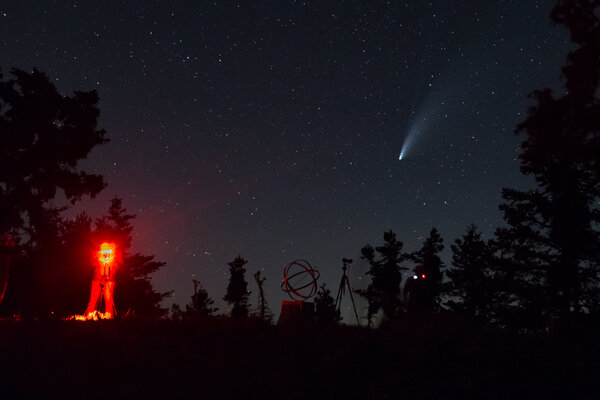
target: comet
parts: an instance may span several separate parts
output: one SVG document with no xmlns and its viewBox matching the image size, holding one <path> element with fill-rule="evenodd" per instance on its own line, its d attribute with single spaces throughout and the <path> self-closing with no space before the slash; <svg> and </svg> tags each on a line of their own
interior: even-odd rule
<svg viewBox="0 0 600 400">
<path fill-rule="evenodd" d="M 415 141 L 416 137 L 420 135 L 421 131 L 419 124 L 414 124 L 409 131 L 405 138 L 399 155 L 398 160 L 402 160 L 406 157 L 409 150 Z"/>
<path fill-rule="evenodd" d="M 406 141 L 403 145 L 398 159 L 401 160 L 404 158 L 405 153 L 408 146 L 406 145 Z"/>
</svg>

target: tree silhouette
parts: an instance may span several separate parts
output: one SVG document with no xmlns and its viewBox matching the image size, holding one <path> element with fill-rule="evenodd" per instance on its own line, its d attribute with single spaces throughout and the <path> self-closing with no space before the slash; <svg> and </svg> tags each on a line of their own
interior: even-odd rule
<svg viewBox="0 0 600 400">
<path fill-rule="evenodd" d="M 164 267 L 165 263 L 154 260 L 154 256 L 147 256 L 139 253 L 129 254 L 128 250 L 131 246 L 133 226 L 131 221 L 136 217 L 126 213 L 126 209 L 122 205 L 122 200 L 118 198 L 112 198 L 107 215 L 97 219 L 95 235 L 100 241 L 113 241 L 117 243 L 122 261 L 116 269 L 115 302 L 116 308 L 121 314 L 128 313 L 141 317 L 161 317 L 168 311 L 160 306 L 161 301 L 170 294 L 170 292 L 162 293 L 158 292 L 154 289 L 150 280 L 150 275 Z"/>
<path fill-rule="evenodd" d="M 324 327 L 336 325 L 341 321 L 340 310 L 336 307 L 335 300 L 332 296 L 330 290 L 326 288 L 325 284 L 320 286 L 314 301 L 315 305 L 315 314 L 316 324 L 319 326 Z"/>
<path fill-rule="evenodd" d="M 500 206 L 509 227 L 499 230 L 497 242 L 505 247 L 498 249 L 504 254 L 515 255 L 515 263 L 506 263 L 508 278 L 521 279 L 520 285 L 515 282 L 521 309 L 534 303 L 550 320 L 566 318 L 569 314 L 593 309 L 598 302 L 598 273 L 600 269 L 598 254 L 600 247 L 598 200 L 600 196 L 600 104 L 597 97 L 600 74 L 600 25 L 596 2 L 587 0 L 560 0 L 550 15 L 554 22 L 563 25 L 570 31 L 571 39 L 578 47 L 568 55 L 562 74 L 565 80 L 565 93 L 560 97 L 555 97 L 549 88 L 532 92 L 536 104 L 529 109 L 526 120 L 517 127 L 517 133 L 525 135 L 520 156 L 522 174 L 534 176 L 537 188 L 531 191 L 503 190 L 502 195 L 505 203 Z"/>
<path fill-rule="evenodd" d="M 248 316 L 248 300 L 249 292 L 247 288 L 248 285 L 244 276 L 246 271 L 244 267 L 248 262 L 240 256 L 237 256 L 232 262 L 228 263 L 230 272 L 230 277 L 226 294 L 223 299 L 230 305 L 232 305 L 231 316 L 235 318 L 244 317 Z"/>
<path fill-rule="evenodd" d="M 366 289 L 355 291 L 368 300 L 368 317 L 369 325 L 371 325 L 373 316 L 381 309 L 384 317 L 388 320 L 395 318 L 398 314 L 400 306 L 400 286 L 402 279 L 402 271 L 408 269 L 400 264 L 407 258 L 402 252 L 403 243 L 397 240 L 395 232 L 389 231 L 384 233 L 384 245 L 374 248 L 368 244 L 361 249 L 361 258 L 365 260 L 369 263 L 370 268 L 366 275 L 370 275 L 372 280 Z M 375 259 L 375 250 L 380 255 L 379 259 Z"/>
<path fill-rule="evenodd" d="M 104 130 L 97 130 L 98 98 L 96 91 L 76 92 L 71 96 L 62 96 L 46 76 L 35 68 L 31 73 L 13 68 L 8 76 L 0 75 L 0 237 L 9 234 L 20 246 L 12 258 L 11 277 L 3 310 L 41 318 L 50 315 L 56 316 L 73 310 L 74 304 L 81 295 L 78 290 L 89 269 L 81 268 L 81 256 L 68 244 L 77 240 L 79 245 L 85 247 L 86 235 L 81 233 L 71 238 L 69 231 L 82 230 L 61 218 L 60 214 L 66 207 L 53 207 L 52 202 L 59 192 L 72 205 L 86 195 L 94 196 L 104 188 L 105 184 L 101 176 L 86 173 L 78 169 L 78 162 L 86 157 L 95 146 L 107 142 Z M 84 225 L 90 222 L 81 220 Z"/>
<path fill-rule="evenodd" d="M 78 161 L 86 158 L 94 146 L 107 142 L 104 131 L 96 129 L 99 112 L 97 107 L 98 97 L 96 91 L 84 92 L 76 91 L 73 96 L 64 96 L 59 93 L 46 75 L 35 69 L 30 73 L 17 69 L 12 69 L 7 79 L 0 73 L 0 235 L 10 231 L 15 238 L 36 244 L 47 227 L 47 214 L 53 211 L 49 201 L 54 199 L 59 189 L 70 203 L 75 203 L 85 195 L 94 196 L 104 188 L 105 184 L 101 176 L 88 174 L 77 170 Z"/>
<path fill-rule="evenodd" d="M 489 301 L 490 272 L 492 255 L 488 245 L 482 238 L 475 225 L 470 225 L 461 239 L 456 239 L 451 246 L 452 254 L 452 267 L 445 272 L 450 280 L 444 286 L 444 292 L 449 298 L 446 304 L 449 308 L 455 311 L 461 311 L 471 318 L 482 317 L 486 312 Z"/>
<path fill-rule="evenodd" d="M 549 264 L 550 257 L 545 248 L 540 245 L 535 233 L 524 225 L 512 228 L 503 227 L 497 229 L 494 237 L 490 242 L 490 250 L 494 253 L 491 266 L 492 276 L 488 293 L 492 298 L 490 310 L 491 323 L 499 328 L 513 328 L 537 331 L 544 328 L 546 324 L 543 317 L 547 306 L 547 290 L 542 283 Z"/>
<path fill-rule="evenodd" d="M 262 320 L 271 323 L 273 318 L 272 312 L 268 306 L 265 296 L 264 291 L 264 283 L 267 278 L 261 278 L 261 274 L 259 270 L 255 272 L 254 277 L 256 283 L 258 287 L 258 302 L 257 309 L 255 315 Z"/>
<path fill-rule="evenodd" d="M 443 249 L 443 240 L 436 228 L 432 228 L 421 249 L 411 254 L 410 257 L 414 262 L 418 264 L 414 271 L 418 278 L 418 283 L 409 280 L 405 295 L 408 301 L 407 307 L 409 312 L 414 311 L 421 313 L 431 314 L 438 310 L 439 305 L 442 280 L 442 269 L 444 265 L 439 255 Z"/>
<path fill-rule="evenodd" d="M 209 297 L 208 292 L 204 289 L 199 281 L 194 279 L 193 281 L 194 287 L 194 293 L 191 297 L 191 304 L 186 305 L 185 316 L 192 318 L 206 318 L 212 316 L 219 309 L 216 307 L 214 307 L 214 301 Z"/>
<path fill-rule="evenodd" d="M 42 319 L 53 317 L 57 318 L 80 313 L 89 298 L 89 289 L 93 273 L 92 254 L 94 249 L 91 232 L 91 219 L 85 214 L 81 214 L 72 220 L 64 220 L 56 210 L 45 210 L 44 226 L 38 225 L 36 246 L 24 246 L 25 251 L 17 259 L 12 269 L 11 280 L 7 288 L 6 299 L 2 306 L 2 312 L 8 314 L 20 314 L 25 317 L 36 317 Z"/>
<path fill-rule="evenodd" d="M 174 321 L 179 321 L 183 320 L 184 316 L 184 313 L 179 304 L 175 303 L 171 305 L 170 314 L 170 318 Z"/>
<path fill-rule="evenodd" d="M 55 280 L 53 293 L 58 298 L 53 311 L 60 316 L 67 316 L 81 313 L 83 307 L 89 299 L 89 292 L 94 270 L 92 256 L 96 250 L 92 232 L 92 220 L 87 214 L 83 213 L 72 220 L 62 221 L 60 238 L 62 246 L 58 249 L 63 256 L 57 255 L 60 261 L 50 269 L 46 269 L 47 273 L 53 275 Z"/>
</svg>

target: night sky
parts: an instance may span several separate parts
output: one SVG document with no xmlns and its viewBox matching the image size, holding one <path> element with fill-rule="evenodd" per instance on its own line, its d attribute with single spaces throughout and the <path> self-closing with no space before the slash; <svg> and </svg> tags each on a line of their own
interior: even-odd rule
<svg viewBox="0 0 600 400">
<path fill-rule="evenodd" d="M 253 272 L 264 271 L 269 306 L 278 314 L 284 296 L 279 288 L 284 265 L 297 258 L 305 258 L 321 271 L 320 283 L 327 283 L 335 294 L 341 277 L 341 257 L 354 258 L 350 276 L 354 288 L 366 288 L 366 264 L 360 260 L 360 248 L 367 243 L 381 244 L 383 231 L 393 229 L 408 251 L 417 250 L 434 225 L 446 240 L 445 261 L 449 263 L 449 245 L 473 222 L 489 237 L 502 220 L 498 207 L 501 187 L 525 188 L 532 182 L 519 173 L 518 156 L 521 139 L 512 133 L 531 103 L 526 94 L 542 86 L 561 90 L 560 69 L 571 46 L 565 29 L 550 24 L 548 15 L 556 0 L 483 1 L 297 2 L 282 1 L 229 3 L 192 1 L 141 1 L 120 2 L 0 1 L 0 66 L 5 74 L 11 67 L 45 71 L 63 94 L 97 88 L 100 98 L 100 127 L 106 129 L 111 143 L 95 148 L 81 168 L 104 176 L 109 186 L 95 199 L 82 202 L 68 216 L 84 210 L 94 217 L 103 214 L 113 196 L 123 197 L 126 209 L 137 215 L 133 248 L 168 263 L 153 279 L 158 290 L 175 290 L 170 302 L 187 303 L 193 290 L 192 279 L 199 279 L 224 313 L 227 309 L 222 300 L 229 276 L 227 263 L 240 254 L 245 257 L 252 304 L 257 304 Z"/>
</svg>

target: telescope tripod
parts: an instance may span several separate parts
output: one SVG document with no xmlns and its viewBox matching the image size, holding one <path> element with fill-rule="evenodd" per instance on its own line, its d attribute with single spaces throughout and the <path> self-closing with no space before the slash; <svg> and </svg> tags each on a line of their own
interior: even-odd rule
<svg viewBox="0 0 600 400">
<path fill-rule="evenodd" d="M 347 288 L 349 293 L 354 313 L 356 318 L 357 323 L 360 327 L 360 322 L 353 297 L 352 291 L 347 273 L 348 265 L 354 261 L 351 259 L 342 258 L 343 264 L 343 273 L 336 298 L 336 309 L 340 311 L 342 297 L 344 296 Z"/>
</svg>

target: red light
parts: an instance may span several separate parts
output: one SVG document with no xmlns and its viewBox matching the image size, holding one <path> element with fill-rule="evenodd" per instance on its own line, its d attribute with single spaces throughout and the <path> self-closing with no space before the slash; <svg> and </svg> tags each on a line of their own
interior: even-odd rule
<svg viewBox="0 0 600 400">
<path fill-rule="evenodd" d="M 426 276 L 425 274 L 422 274 L 421 277 L 422 278 L 424 279 Z"/>
<path fill-rule="evenodd" d="M 105 265 L 111 263 L 113 260 L 114 262 L 116 246 L 114 243 L 109 243 L 105 242 L 101 244 L 100 249 L 98 253 L 98 260 Z"/>
<path fill-rule="evenodd" d="M 100 246 L 99 250 L 95 252 L 98 262 L 96 266 L 96 270 L 92 284 L 89 303 L 84 315 L 75 315 L 69 318 L 82 321 L 104 319 L 113 319 L 116 313 L 114 303 L 114 284 L 115 286 L 114 273 L 115 263 L 117 255 L 117 247 L 115 243 L 103 242 Z M 98 310 L 102 299 L 104 299 L 105 313 Z"/>
</svg>

